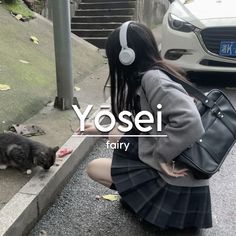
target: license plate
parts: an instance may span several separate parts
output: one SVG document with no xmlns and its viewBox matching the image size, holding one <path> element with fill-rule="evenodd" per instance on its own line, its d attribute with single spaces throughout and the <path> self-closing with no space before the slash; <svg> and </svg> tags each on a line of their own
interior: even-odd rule
<svg viewBox="0 0 236 236">
<path fill-rule="evenodd" d="M 221 41 L 220 48 L 220 55 L 223 56 L 230 56 L 235 57 L 236 55 L 236 41 Z"/>
</svg>

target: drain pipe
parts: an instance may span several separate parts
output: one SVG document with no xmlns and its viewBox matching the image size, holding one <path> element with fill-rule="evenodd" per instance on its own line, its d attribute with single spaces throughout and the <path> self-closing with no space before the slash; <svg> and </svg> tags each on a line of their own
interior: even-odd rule
<svg viewBox="0 0 236 236">
<path fill-rule="evenodd" d="M 72 104 L 78 105 L 77 98 L 74 98 L 74 81 L 72 75 L 72 64 L 71 41 L 71 37 L 70 14 L 70 0 L 51 0 L 53 9 L 53 18 L 54 40 L 55 53 L 56 69 L 57 91 L 57 97 L 55 98 L 54 107 L 59 108 L 57 109 L 63 110 L 72 109 Z"/>
</svg>

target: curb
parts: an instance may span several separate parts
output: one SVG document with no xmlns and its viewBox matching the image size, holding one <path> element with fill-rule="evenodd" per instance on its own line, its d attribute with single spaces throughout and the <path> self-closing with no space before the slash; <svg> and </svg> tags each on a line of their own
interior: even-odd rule
<svg viewBox="0 0 236 236">
<path fill-rule="evenodd" d="M 74 151 L 69 155 L 62 159 L 61 161 L 57 159 L 58 166 L 53 165 L 47 173 L 41 170 L 37 170 L 36 174 L 31 178 L 29 182 L 24 185 L 0 211 L 0 236 L 26 235 L 33 226 L 40 218 L 54 200 L 58 193 L 59 193 L 66 182 L 72 175 L 80 163 L 96 142 L 98 138 L 88 137 L 79 137 L 71 136 L 62 147 L 67 148 L 72 148 Z"/>
</svg>

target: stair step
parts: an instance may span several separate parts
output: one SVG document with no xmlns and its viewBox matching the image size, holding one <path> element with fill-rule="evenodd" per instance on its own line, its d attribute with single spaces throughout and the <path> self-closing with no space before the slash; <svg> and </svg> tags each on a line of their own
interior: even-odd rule
<svg viewBox="0 0 236 236">
<path fill-rule="evenodd" d="M 72 22 L 86 23 L 86 22 L 90 23 L 94 23 L 94 22 L 98 23 L 111 22 L 123 22 L 128 21 L 133 19 L 133 16 L 131 15 L 127 15 L 129 16 L 94 16 L 96 17 L 90 16 L 76 16 L 72 18 Z"/>
<path fill-rule="evenodd" d="M 82 38 L 85 40 L 99 48 L 105 48 L 107 38 L 105 37 L 95 37 L 93 38 Z"/>
<path fill-rule="evenodd" d="M 74 29 L 114 29 L 118 27 L 122 24 L 122 22 L 112 23 L 77 23 L 75 22 L 71 24 L 71 28 Z"/>
<path fill-rule="evenodd" d="M 83 3 L 94 3 L 94 0 L 83 0 Z M 111 2 L 111 0 L 96 0 L 96 2 Z M 118 0 L 117 2 L 127 2 L 127 0 Z M 130 2 L 134 2 L 137 0 L 128 0 Z M 115 2 L 114 0 L 112 1 Z"/>
<path fill-rule="evenodd" d="M 107 2 L 85 3 L 80 3 L 79 6 L 80 9 L 103 9 L 112 8 L 110 9 L 119 8 L 135 8 L 136 4 L 136 2 L 134 1 L 128 2 L 120 1 L 122 2 L 116 1 L 118 2 Z"/>
<path fill-rule="evenodd" d="M 75 12 L 75 16 L 101 16 L 122 15 L 133 15 L 135 13 L 135 9 L 133 8 L 126 8 L 122 9 L 96 9 L 82 10 L 80 9 Z"/>
<path fill-rule="evenodd" d="M 109 35 L 113 30 L 97 30 L 95 29 L 91 30 L 91 29 L 89 30 L 73 29 L 72 32 L 73 33 L 79 36 L 80 37 L 108 37 Z"/>
<path fill-rule="evenodd" d="M 79 5 L 79 9 L 75 12 L 75 16 L 71 20 L 71 26 L 72 32 L 90 43 L 100 48 L 105 48 L 107 38 L 111 32 L 122 24 L 123 22 L 134 19 L 137 0 L 81 0 Z"/>
</svg>

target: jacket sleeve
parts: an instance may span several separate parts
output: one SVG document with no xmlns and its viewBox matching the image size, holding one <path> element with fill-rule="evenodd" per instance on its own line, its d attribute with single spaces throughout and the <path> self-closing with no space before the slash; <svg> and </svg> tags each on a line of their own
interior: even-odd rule
<svg viewBox="0 0 236 236">
<path fill-rule="evenodd" d="M 200 138 L 204 131 L 200 115 L 195 104 L 193 100 L 187 93 L 182 86 L 172 81 L 168 78 L 164 78 L 161 72 L 156 71 L 156 73 L 152 73 L 144 77 L 142 81 L 142 86 L 144 90 L 146 98 L 153 113 L 156 114 L 157 108 L 157 104 L 162 104 L 162 120 L 164 124 L 163 133 L 167 135 L 167 137 L 161 138 L 156 138 L 156 146 L 153 153 L 153 158 L 157 158 L 161 162 L 168 162 L 172 160 L 176 157 L 188 147 Z"/>
</svg>

